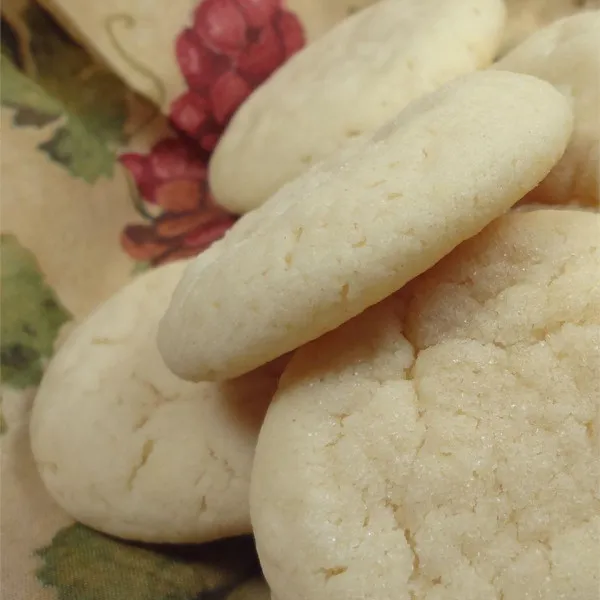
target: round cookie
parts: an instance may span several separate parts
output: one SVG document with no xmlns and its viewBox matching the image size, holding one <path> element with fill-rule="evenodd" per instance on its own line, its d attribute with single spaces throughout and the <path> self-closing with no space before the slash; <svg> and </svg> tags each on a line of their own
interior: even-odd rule
<svg viewBox="0 0 600 600">
<path fill-rule="evenodd" d="M 257 435 L 267 404 L 273 394 L 281 367 L 273 364 L 237 380 L 220 384 L 208 383 L 190 384 L 175 377 L 163 363 L 155 343 L 157 324 L 187 263 L 181 262 L 161 267 L 140 276 L 101 306 L 74 330 L 50 363 L 36 396 L 30 426 L 32 451 L 44 484 L 57 503 L 76 520 L 106 533 L 124 538 L 148 542 L 196 543 L 251 532 L 248 503 L 249 477 Z"/>
<path fill-rule="evenodd" d="M 593 600 L 600 584 L 600 465 L 598 458 L 600 443 L 600 215 L 585 212 L 541 210 L 504 215 L 403 290 L 333 332 L 297 351 L 284 373 L 260 433 L 252 475 L 250 500 L 252 523 L 264 574 L 277 600 L 480 600 L 484 598 L 536 598 L 540 600 Z"/>
<path fill-rule="evenodd" d="M 487 70 L 460 78 L 413 104 L 369 138 L 356 142 L 284 187 L 265 204 L 235 223 L 230 235 L 189 266 L 159 327 L 159 349 L 167 365 L 182 378 L 193 380 L 227 379 L 251 370 L 331 330 L 397 290 L 508 209 L 543 179 L 563 153 L 571 131 L 572 115 L 566 99 L 549 84 L 529 76 Z M 236 232 L 245 228 L 246 236 Z"/>
<path fill-rule="evenodd" d="M 343 21 L 319 40 L 299 52 L 248 98 L 233 118 L 212 155 L 209 167 L 210 187 L 218 203 L 236 213 L 244 213 L 259 206 L 284 184 L 307 170 L 309 166 L 330 155 L 357 136 L 371 132 L 394 116 L 412 100 L 434 90 L 455 77 L 486 66 L 493 60 L 503 30 L 505 11 L 502 0 L 383 0 Z"/>
<path fill-rule="evenodd" d="M 573 134 L 563 157 L 541 184 L 528 195 L 527 201 L 557 204 L 577 204 L 598 206 L 600 199 L 600 10 L 580 14 L 560 20 L 534 34 L 495 65 L 497 69 L 529 74 L 547 80 L 573 100 L 574 120 Z"/>
</svg>

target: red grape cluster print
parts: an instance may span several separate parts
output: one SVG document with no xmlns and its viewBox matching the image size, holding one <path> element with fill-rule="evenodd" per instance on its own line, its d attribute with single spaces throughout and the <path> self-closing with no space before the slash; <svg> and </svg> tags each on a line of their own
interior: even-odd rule
<svg viewBox="0 0 600 600">
<path fill-rule="evenodd" d="M 122 246 L 132 258 L 155 265 L 196 255 L 222 236 L 236 219 L 214 204 L 208 190 L 206 175 L 206 156 L 190 141 L 180 137 L 160 140 L 147 155 L 131 153 L 121 155 L 120 161 L 129 172 L 146 207 L 143 211 L 151 223 L 142 225 L 128 225 L 122 233 Z"/>
<path fill-rule="evenodd" d="M 207 152 L 213 149 L 224 127 L 236 110 L 248 95 L 304 44 L 303 30 L 296 16 L 283 9 L 281 0 L 203 0 L 195 11 L 192 26 L 183 30 L 177 38 L 175 48 L 177 60 L 189 89 L 172 103 L 170 119 L 177 128 L 199 143 Z"/>
<path fill-rule="evenodd" d="M 122 244 L 126 252 L 135 259 L 155 265 L 197 254 L 223 235 L 236 218 L 214 205 L 207 184 L 207 165 L 210 154 L 231 117 L 249 94 L 305 44 L 301 23 L 294 14 L 284 9 L 281 0 L 202 0 L 194 12 L 191 25 L 177 36 L 174 49 L 177 61 L 188 88 L 171 103 L 169 119 L 176 133 L 175 137 L 159 141 L 148 154 L 130 153 L 121 155 L 120 161 L 129 173 L 137 189 L 140 211 L 149 222 L 145 224 L 127 226 L 122 235 Z"/>
</svg>

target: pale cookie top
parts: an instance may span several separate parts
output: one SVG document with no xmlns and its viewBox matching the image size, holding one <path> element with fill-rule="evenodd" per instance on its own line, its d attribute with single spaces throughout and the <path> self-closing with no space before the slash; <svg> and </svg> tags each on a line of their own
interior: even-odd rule
<svg viewBox="0 0 600 600">
<path fill-rule="evenodd" d="M 278 600 L 477 600 L 494 598 L 559 600 L 596 598 L 600 583 L 600 461 L 600 235 L 599 214 L 543 210 L 505 215 L 406 288 L 335 331 L 297 351 L 285 372 L 259 435 L 251 483 L 251 516 L 264 575 Z"/>
<path fill-rule="evenodd" d="M 534 34 L 495 65 L 498 69 L 530 74 L 549 81 L 568 97 L 572 99 L 575 120 L 573 134 L 564 156 L 547 177 L 530 195 L 528 201 L 561 204 L 575 203 L 597 207 L 600 200 L 600 10 L 583 13 L 560 20 Z"/>
<path fill-rule="evenodd" d="M 512 206 L 542 179 L 561 156 L 571 133 L 572 116 L 566 99 L 549 84 L 533 77 L 488 70 L 464 77 L 410 106 L 370 138 L 356 143 L 278 191 L 266 204 L 236 223 L 231 234 L 189 266 L 159 327 L 159 348 L 168 366 L 181 377 L 193 380 L 228 378 L 244 373 L 329 331 L 400 288 Z"/>
<path fill-rule="evenodd" d="M 487 66 L 493 59 L 503 30 L 504 6 L 501 0 L 382 0 L 373 6 L 343 21 L 319 40 L 301 51 L 280 69 L 247 100 L 233 118 L 212 156 L 209 171 L 210 185 L 217 201 L 234 212 L 246 212 L 261 204 L 285 183 L 364 132 L 371 132 L 392 117 L 412 100 L 437 88 L 454 77 Z"/>
<path fill-rule="evenodd" d="M 175 263 L 144 274 L 111 298 L 71 333 L 48 367 L 35 400 L 31 423 L 31 440 L 34 457 L 47 489 L 70 516 L 96 529 L 119 537 L 150 542 L 199 542 L 251 532 L 248 503 L 250 469 L 258 430 L 277 381 L 277 367 L 272 365 L 232 382 L 191 384 L 177 379 L 164 365 L 156 347 L 156 328 L 186 263 Z"/>
</svg>

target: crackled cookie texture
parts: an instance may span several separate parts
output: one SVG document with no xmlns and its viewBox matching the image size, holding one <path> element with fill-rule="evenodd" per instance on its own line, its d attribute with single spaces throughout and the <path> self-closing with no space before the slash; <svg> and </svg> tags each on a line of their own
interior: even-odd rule
<svg viewBox="0 0 600 600">
<path fill-rule="evenodd" d="M 98 530 L 127 539 L 151 542 L 200 542 L 251 532 L 248 502 L 249 477 L 257 435 L 267 405 L 275 389 L 280 366 L 273 364 L 232 382 L 191 384 L 177 378 L 165 366 L 156 347 L 156 327 L 174 288 L 188 262 L 178 262 L 156 269 L 138 277 L 95 311 L 72 332 L 51 361 L 36 396 L 30 425 L 32 452 L 45 485 L 58 504 L 73 518 Z"/>
<path fill-rule="evenodd" d="M 493 223 L 399 293 L 297 352 L 285 371 L 259 437 L 251 483 L 251 515 L 261 562 L 267 579 L 278 600 L 455 600 L 490 598 L 595 599 L 600 581 L 600 500 L 598 455 L 600 446 L 600 215 L 586 212 L 543 210 L 511 213 Z"/>
<path fill-rule="evenodd" d="M 159 348 L 167 365 L 179 376 L 191 380 L 215 380 L 231 378 L 251 370 L 331 330 L 392 293 L 437 262 L 461 242 L 474 235 L 517 202 L 546 176 L 564 152 L 573 126 L 570 104 L 551 84 L 527 75 L 490 70 L 464 76 L 416 101 L 372 135 L 351 144 L 278 191 L 268 202 L 239 220 L 226 238 L 190 265 L 179 284 L 159 328 Z"/>
</svg>

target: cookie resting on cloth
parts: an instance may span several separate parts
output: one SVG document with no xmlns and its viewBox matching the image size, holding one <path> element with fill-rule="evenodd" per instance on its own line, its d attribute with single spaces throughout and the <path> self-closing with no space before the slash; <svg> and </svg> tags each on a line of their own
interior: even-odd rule
<svg viewBox="0 0 600 600">
<path fill-rule="evenodd" d="M 493 68 L 529 74 L 548 81 L 568 97 L 572 99 L 574 116 L 574 128 L 572 136 L 564 156 L 540 185 L 528 195 L 527 201 L 554 204 L 576 204 L 592 206 L 599 206 L 600 200 L 600 9 L 562 19 L 534 34 L 496 64 Z"/>
<path fill-rule="evenodd" d="M 250 502 L 252 522 L 264 575 L 278 600 L 480 600 L 485 599 L 596 600 L 600 582 L 600 463 L 598 456 L 600 441 L 600 215 L 586 212 L 541 210 L 506 214 L 401 291 L 330 334 L 297 351 L 284 372 L 260 433 L 252 472 Z"/>
<path fill-rule="evenodd" d="M 263 203 L 284 184 L 304 172 L 313 164 L 330 155 L 356 137 L 373 131 L 394 116 L 411 101 L 434 90 L 455 77 L 487 66 L 492 62 L 501 38 L 505 16 L 505 9 L 502 0 L 383 0 L 343 21 L 319 40 L 303 49 L 276 72 L 246 100 L 234 116 L 213 153 L 209 167 L 210 186 L 217 202 L 235 213 L 245 213 Z"/>
<path fill-rule="evenodd" d="M 165 366 L 156 347 L 156 328 L 159 320 L 187 263 L 179 261 L 143 274 L 108 300 L 74 330 L 51 361 L 36 396 L 30 426 L 33 454 L 45 486 L 59 505 L 73 518 L 98 530 L 127 539 L 149 542 L 197 543 L 250 532 L 248 500 L 250 471 L 257 435 L 267 404 L 274 392 L 281 367 L 272 364 L 237 380 L 220 384 L 208 383 L 191 384 L 175 377 Z"/>
<path fill-rule="evenodd" d="M 572 129 L 572 112 L 566 99 L 549 83 L 530 76 L 490 70 L 464 76 L 414 103 L 370 137 L 352 144 L 284 187 L 265 204 L 236 222 L 229 234 L 190 264 L 176 289 L 168 309 L 159 326 L 158 346 L 169 369 L 188 380 L 219 380 L 241 375 L 331 330 L 397 290 L 507 210 L 543 179 L 563 153 Z"/>
</svg>

